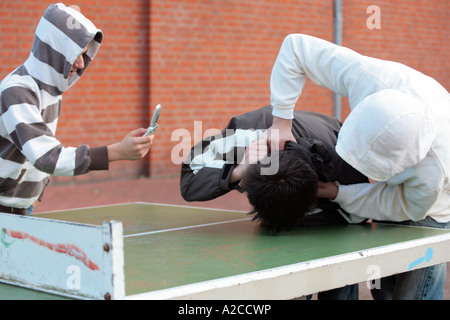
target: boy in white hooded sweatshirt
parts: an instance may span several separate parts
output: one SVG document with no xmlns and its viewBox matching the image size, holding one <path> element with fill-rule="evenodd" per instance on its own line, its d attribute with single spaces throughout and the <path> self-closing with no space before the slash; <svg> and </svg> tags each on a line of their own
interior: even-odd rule
<svg viewBox="0 0 450 320">
<path fill-rule="evenodd" d="M 300 34 L 291 34 L 284 40 L 273 68 L 270 82 L 274 121 L 268 133 L 268 139 L 270 145 L 270 131 L 278 129 L 279 147 L 283 149 L 285 141 L 292 140 L 291 125 L 293 110 L 308 76 L 314 82 L 348 98 L 351 110 L 340 131 L 336 148 L 337 153 L 348 163 L 376 183 L 370 183 L 341 186 L 334 183 L 321 183 L 318 197 L 333 199 L 345 210 L 356 217 L 434 227 L 449 228 L 450 214 L 450 95 L 437 81 L 400 63 L 385 61 L 361 55 L 351 50 L 314 37 Z M 374 292 L 374 297 L 401 299 L 442 299 L 446 266 L 443 264 L 417 270 L 383 280 L 381 284 L 381 291 Z M 433 280 L 425 284 L 425 277 L 429 277 Z"/>
</svg>

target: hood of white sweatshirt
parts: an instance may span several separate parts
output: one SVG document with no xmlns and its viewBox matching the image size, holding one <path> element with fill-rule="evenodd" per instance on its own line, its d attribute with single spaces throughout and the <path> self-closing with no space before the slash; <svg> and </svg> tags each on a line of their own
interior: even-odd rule
<svg viewBox="0 0 450 320">
<path fill-rule="evenodd" d="M 79 12 L 60 3 L 48 6 L 37 27 L 31 52 L 29 57 L 24 64 L 29 74 L 38 82 L 39 86 L 51 87 L 55 95 L 63 93 L 77 82 L 97 53 L 103 38 L 103 34 L 101 30 L 96 28 L 94 24 Z M 88 47 L 87 51 L 83 55 L 85 66 L 83 69 L 79 69 L 75 74 L 69 77 L 69 73 L 72 66 L 77 58 L 82 52 L 87 45 Z"/>
<path fill-rule="evenodd" d="M 349 164 L 368 177 L 376 181 L 386 181 L 406 169 L 415 165 L 425 158 L 430 149 L 435 137 L 432 119 L 428 112 L 427 106 L 424 102 L 397 90 L 386 89 L 367 97 L 355 106 L 345 121 L 339 133 L 336 148 L 337 153 Z"/>
</svg>

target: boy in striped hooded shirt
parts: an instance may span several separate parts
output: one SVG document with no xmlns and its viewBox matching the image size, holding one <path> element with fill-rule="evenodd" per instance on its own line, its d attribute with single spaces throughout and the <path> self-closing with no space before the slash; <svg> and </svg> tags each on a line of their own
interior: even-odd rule
<svg viewBox="0 0 450 320">
<path fill-rule="evenodd" d="M 121 141 L 107 146 L 93 147 L 86 145 L 75 147 L 63 147 L 54 135 L 61 108 L 62 94 L 77 82 L 96 55 L 103 38 L 103 32 L 96 28 L 93 23 L 83 16 L 77 7 L 68 7 L 59 3 L 49 6 L 38 24 L 30 56 L 24 63 L 3 79 L 0 85 L 0 212 L 26 214 L 42 194 L 49 180 L 49 175 L 68 176 L 83 174 L 93 170 L 107 170 L 111 161 L 124 160 L 136 160 L 145 156 L 151 146 L 154 136 L 141 137 L 146 130 L 142 128 L 132 131 Z"/>
</svg>

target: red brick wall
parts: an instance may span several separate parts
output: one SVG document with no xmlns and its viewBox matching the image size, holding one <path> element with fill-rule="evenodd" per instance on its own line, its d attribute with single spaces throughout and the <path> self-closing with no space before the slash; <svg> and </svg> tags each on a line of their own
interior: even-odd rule
<svg viewBox="0 0 450 320">
<path fill-rule="evenodd" d="M 176 129 L 186 129 L 192 138 L 183 140 L 189 146 L 200 138 L 207 129 L 224 127 L 232 115 L 252 110 L 270 103 L 269 82 L 271 69 L 282 41 L 287 34 L 298 32 L 305 33 L 333 41 L 333 1 L 267 0 L 136 0 L 122 1 L 81 0 L 72 2 L 81 7 L 82 12 L 104 31 L 105 38 L 97 58 L 76 86 L 64 95 L 62 112 L 57 135 L 64 145 L 73 146 L 85 143 L 95 146 L 113 143 L 135 128 L 146 125 L 153 107 L 158 103 L 164 105 L 154 145 L 148 158 L 141 161 L 113 163 L 110 171 L 90 174 L 72 179 L 53 179 L 60 182 L 131 178 L 141 175 L 155 177 L 176 176 L 179 172 L 179 165 L 174 164 L 171 158 L 172 149 L 181 147 Z M 449 27 L 446 18 L 450 12 L 450 0 L 386 1 L 343 0 L 343 44 L 364 54 L 403 62 L 435 78 L 449 90 Z M 28 57 L 35 29 L 40 17 L 51 2 L 32 0 L 1 0 L 0 5 L 0 77 L 4 77 Z M 308 81 L 297 108 L 332 114 L 332 93 Z M 368 30 L 366 23 L 368 18 L 367 7 L 374 4 L 380 7 L 381 13 L 381 29 Z M 201 133 L 194 136 L 194 121 L 202 121 Z M 349 113 L 344 99 L 343 118 Z"/>
<path fill-rule="evenodd" d="M 446 0 L 391 1 L 385 0 L 381 1 L 365 0 L 343 0 L 344 4 L 343 12 L 344 22 L 343 44 L 363 54 L 379 58 L 401 62 L 434 78 L 450 91 L 450 27 L 448 20 L 450 13 L 450 1 Z M 370 5 L 376 5 L 380 8 L 381 16 L 381 28 L 369 30 L 366 25 L 366 21 L 372 15 L 365 12 Z M 348 109 L 345 109 L 344 116 L 348 113 Z"/>
<path fill-rule="evenodd" d="M 194 137 L 194 120 L 202 121 L 202 132 L 209 128 L 222 129 L 232 116 L 270 104 L 269 83 L 271 70 L 283 38 L 288 34 L 299 30 L 329 39 L 332 39 L 332 7 L 329 1 L 265 1 L 257 0 L 245 1 L 239 0 L 217 1 L 172 1 L 161 0 L 152 2 L 151 13 L 151 105 L 161 103 L 164 109 L 161 119 L 161 129 L 158 133 L 155 147 L 152 151 L 152 173 L 159 175 L 171 173 L 178 174 L 179 168 L 168 162 L 173 146 L 179 144 L 178 140 L 171 142 L 171 133 L 174 128 L 185 128 L 191 132 L 191 140 L 184 139 L 189 145 L 199 140 L 202 135 Z M 315 88 L 305 95 L 303 104 L 307 106 L 318 105 L 317 110 L 326 111 L 332 102 L 332 95 L 327 93 L 316 95 L 320 88 Z"/>
</svg>

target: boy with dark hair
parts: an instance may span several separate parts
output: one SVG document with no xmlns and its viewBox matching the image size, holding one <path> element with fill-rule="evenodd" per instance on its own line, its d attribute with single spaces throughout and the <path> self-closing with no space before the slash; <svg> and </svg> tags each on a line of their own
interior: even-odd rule
<svg viewBox="0 0 450 320">
<path fill-rule="evenodd" d="M 270 154 L 266 147 L 267 143 L 259 138 L 272 123 L 271 106 L 267 106 L 256 111 L 234 117 L 219 135 L 209 137 L 198 143 L 192 148 L 190 156 L 182 165 L 180 185 L 182 197 L 188 201 L 207 201 L 225 194 L 234 189 L 246 192 L 256 219 L 271 230 L 278 231 L 289 229 L 297 224 L 312 224 L 360 222 L 365 219 L 354 219 L 336 204 L 327 199 L 317 199 L 317 192 L 322 182 L 336 181 L 343 185 L 354 183 L 367 183 L 368 179 L 343 161 L 336 153 L 334 149 L 341 123 L 334 118 L 312 112 L 294 111 L 293 133 L 297 142 L 286 142 L 286 150 Z M 264 169 L 275 164 L 277 168 L 264 174 Z"/>
<path fill-rule="evenodd" d="M 316 172 L 302 157 L 301 153 L 294 149 L 290 150 L 286 149 L 281 151 L 276 155 L 272 154 L 271 157 L 276 156 L 279 162 L 279 168 L 277 173 L 272 175 L 261 175 L 261 171 L 266 165 L 259 162 L 249 167 L 244 174 L 242 181 L 242 188 L 246 191 L 249 202 L 253 208 L 251 214 L 255 214 L 254 219 L 260 221 L 262 225 L 269 229 L 277 232 L 284 229 L 288 229 L 295 225 L 298 220 L 301 224 L 306 213 L 313 211 L 316 202 L 318 186 L 318 176 Z"/>
<path fill-rule="evenodd" d="M 267 141 L 260 139 L 264 131 L 272 125 L 272 107 L 268 106 L 258 110 L 234 117 L 230 121 L 227 126 L 220 134 L 206 138 L 196 144 L 191 150 L 190 156 L 182 163 L 180 185 L 182 197 L 188 201 L 207 201 L 223 195 L 233 190 L 245 191 L 253 208 L 254 219 L 260 221 L 263 226 L 273 231 L 287 230 L 297 225 L 312 225 L 358 223 L 365 220 L 355 219 L 328 199 L 317 199 L 317 192 L 323 181 L 338 181 L 342 184 L 359 183 L 367 183 L 368 179 L 341 160 L 334 150 L 341 123 L 334 118 L 312 112 L 294 111 L 293 132 L 296 142 L 288 142 L 285 149 L 278 154 L 268 152 Z M 358 300 L 358 285 L 354 284 L 341 288 L 319 293 L 317 297 L 321 300 Z"/>
<path fill-rule="evenodd" d="M 336 211 L 339 207 L 326 200 L 317 198 L 318 189 L 321 182 L 335 181 L 334 167 L 331 162 L 330 155 L 323 147 L 320 154 L 317 149 L 321 146 L 317 140 L 313 145 L 308 140 L 300 139 L 299 144 L 291 141 L 287 142 L 284 150 L 277 150 L 267 157 L 268 161 L 261 160 L 248 167 L 242 177 L 241 184 L 253 209 L 251 213 L 255 215 L 254 220 L 260 221 L 267 229 L 277 232 L 291 229 L 294 225 L 321 224 L 336 223 L 340 220 L 325 220 L 326 212 Z M 278 170 L 272 174 L 261 174 L 265 168 L 272 166 L 271 159 L 277 159 Z M 308 217 L 317 207 L 323 212 L 321 220 L 314 222 Z"/>
</svg>

